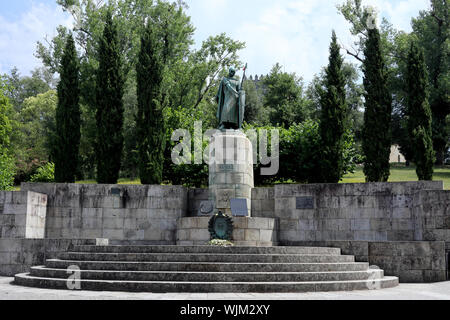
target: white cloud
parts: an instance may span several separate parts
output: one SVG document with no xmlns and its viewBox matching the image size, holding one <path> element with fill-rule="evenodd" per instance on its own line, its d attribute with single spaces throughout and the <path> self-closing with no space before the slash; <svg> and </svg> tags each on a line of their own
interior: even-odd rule
<svg viewBox="0 0 450 320">
<path fill-rule="evenodd" d="M 327 64 L 331 30 L 335 29 L 341 43 L 351 45 L 353 40 L 349 32 L 349 25 L 336 9 L 336 3 L 341 3 L 345 0 L 281 0 L 277 1 L 267 0 L 187 0 L 191 7 L 187 13 L 192 16 L 192 22 L 197 29 L 195 37 L 198 46 L 209 36 L 225 32 L 234 39 L 246 42 L 247 48 L 241 51 L 241 60 L 249 62 L 249 74 L 266 74 L 276 62 L 283 64 L 287 72 L 295 72 L 308 81 Z M 44 39 L 46 34 L 50 40 L 55 34 L 57 25 L 72 26 L 72 18 L 55 5 L 34 4 L 15 21 L 9 21 L 0 15 L 0 73 L 8 72 L 13 66 L 17 66 L 22 74 L 26 74 L 41 63 L 34 57 L 36 42 Z M 417 16 L 420 10 L 429 8 L 429 0 L 363 0 L 363 4 L 376 6 L 381 16 L 386 16 L 396 28 L 409 31 L 411 18 Z"/>
<path fill-rule="evenodd" d="M 241 52 L 242 60 L 249 62 L 249 72 L 258 74 L 267 73 L 276 62 L 282 63 L 287 71 L 296 73 L 308 81 L 326 65 L 328 60 L 328 50 L 332 28 L 336 31 L 340 42 L 350 46 L 354 41 L 349 31 L 350 26 L 337 11 L 336 4 L 344 2 L 341 0 L 332 2 L 328 0 L 287 0 L 274 2 L 266 6 L 249 20 L 238 24 L 231 34 L 232 38 L 247 42 L 247 48 Z M 428 8 L 428 0 L 401 0 L 397 1 L 379 0 L 365 0 L 362 4 L 374 6 L 381 16 L 385 16 L 396 28 L 407 31 L 411 31 L 410 24 L 411 18 L 418 15 L 419 11 Z M 356 61 L 347 56 L 348 60 L 354 62 Z"/>
<path fill-rule="evenodd" d="M 72 24 L 72 19 L 69 15 L 64 13 L 60 8 L 55 6 L 51 7 L 43 4 L 37 4 L 33 3 L 29 10 L 25 12 L 15 21 L 9 21 L 4 17 L 0 15 L 0 74 L 7 73 L 15 66 L 17 66 L 22 75 L 26 75 L 36 67 L 40 65 L 40 62 L 34 55 L 36 51 L 36 45 L 37 41 L 42 41 L 47 34 L 49 39 L 56 35 L 56 26 L 63 25 L 70 27 Z"/>
</svg>

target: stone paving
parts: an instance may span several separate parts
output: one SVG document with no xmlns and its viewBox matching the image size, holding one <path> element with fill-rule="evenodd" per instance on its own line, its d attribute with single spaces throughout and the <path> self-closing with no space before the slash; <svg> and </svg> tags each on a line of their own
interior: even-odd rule
<svg viewBox="0 0 450 320">
<path fill-rule="evenodd" d="M 149 293 L 96 292 L 84 291 L 70 291 L 46 289 L 40 289 L 23 287 L 12 284 L 13 278 L 0 277 L 0 300 L 450 300 L 450 282 L 443 282 L 431 284 L 402 284 L 396 288 L 380 290 L 367 291 L 308 293 L 275 293 L 269 294 L 247 293 L 198 293 L 194 294 L 184 293 L 157 294 Z"/>
</svg>

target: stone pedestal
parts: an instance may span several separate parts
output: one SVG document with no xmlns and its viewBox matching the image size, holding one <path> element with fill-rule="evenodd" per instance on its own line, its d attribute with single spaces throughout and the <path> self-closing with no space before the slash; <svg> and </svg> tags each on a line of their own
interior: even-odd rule
<svg viewBox="0 0 450 320">
<path fill-rule="evenodd" d="M 209 182 L 210 199 L 214 205 L 214 212 L 222 211 L 225 214 L 232 215 L 231 208 L 231 199 L 246 199 L 248 212 L 247 216 L 251 216 L 251 192 L 254 187 L 253 168 L 253 151 L 251 142 L 243 132 L 236 130 L 226 130 L 216 134 L 211 138 L 210 149 Z"/>
<path fill-rule="evenodd" d="M 270 218 L 238 217 L 233 217 L 234 230 L 232 236 L 232 241 L 235 246 L 246 246 L 269 247 L 278 245 L 278 223 L 276 219 Z M 208 224 L 211 217 L 186 217 L 178 220 L 177 223 L 177 245 L 184 246 L 190 246 L 195 245 L 204 246 L 212 239 L 208 231 Z"/>
</svg>

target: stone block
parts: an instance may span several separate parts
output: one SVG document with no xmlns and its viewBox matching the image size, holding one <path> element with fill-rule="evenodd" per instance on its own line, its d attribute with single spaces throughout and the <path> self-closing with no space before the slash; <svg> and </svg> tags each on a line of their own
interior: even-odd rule
<svg viewBox="0 0 450 320">
<path fill-rule="evenodd" d="M 260 230 L 256 229 L 245 229 L 245 233 L 244 238 L 245 236 L 245 241 L 259 241 L 260 239 Z"/>
<path fill-rule="evenodd" d="M 276 242 L 276 239 L 274 239 L 275 233 L 273 230 L 260 230 L 260 238 L 259 240 L 263 242 L 270 242 L 275 240 Z"/>
<path fill-rule="evenodd" d="M 377 231 L 387 231 L 392 229 L 392 223 L 390 219 L 370 219 L 370 230 Z"/>
<path fill-rule="evenodd" d="M 234 229 L 233 232 L 233 236 L 232 236 L 234 241 L 244 241 L 245 239 L 245 230 L 243 229 Z"/>
<path fill-rule="evenodd" d="M 351 219 L 350 223 L 351 223 L 350 229 L 354 231 L 367 231 L 371 230 L 371 228 L 370 219 Z"/>
<path fill-rule="evenodd" d="M 121 229 L 103 229 L 102 236 L 102 238 L 107 238 L 113 240 L 119 240 L 124 239 L 124 232 L 123 228 Z"/>
<path fill-rule="evenodd" d="M 248 228 L 251 229 L 269 229 L 268 220 L 269 219 L 263 218 L 248 218 Z"/>
<path fill-rule="evenodd" d="M 202 229 L 191 229 L 190 232 L 190 240 L 197 241 L 209 241 L 210 239 L 210 234 L 208 230 Z"/>
</svg>

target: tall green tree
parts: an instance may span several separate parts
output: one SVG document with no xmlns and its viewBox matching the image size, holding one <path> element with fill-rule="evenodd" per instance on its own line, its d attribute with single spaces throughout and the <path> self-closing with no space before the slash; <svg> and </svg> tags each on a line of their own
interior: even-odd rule
<svg viewBox="0 0 450 320">
<path fill-rule="evenodd" d="M 301 80 L 295 74 L 291 74 L 282 71 L 282 67 L 277 63 L 272 69 L 268 76 L 264 77 L 263 84 L 266 88 L 266 92 L 264 98 L 264 106 L 269 110 L 271 123 L 275 126 L 280 125 L 288 129 L 293 123 L 300 123 L 308 118 L 303 97 L 303 88 Z"/>
<path fill-rule="evenodd" d="M 139 59 L 136 67 L 137 79 L 138 112 L 136 121 L 137 127 L 137 142 L 139 154 L 139 173 L 142 184 L 161 184 L 163 176 L 164 153 L 165 145 L 165 124 L 162 106 L 160 102 L 161 89 L 161 85 L 163 78 L 163 64 L 161 51 L 163 46 L 162 46 L 153 29 L 153 25 L 149 23 L 145 29 L 141 41 L 141 47 L 139 55 Z"/>
<path fill-rule="evenodd" d="M 447 125 L 446 118 L 450 116 L 450 30 L 450 1 L 446 0 L 431 0 L 431 10 L 425 11 L 421 11 L 418 17 L 412 20 L 413 34 L 418 38 L 418 45 L 424 49 L 426 63 L 429 74 L 429 99 L 433 117 L 432 127 L 433 129 L 433 143 L 436 154 L 436 162 L 439 166 L 443 164 L 445 152 L 450 142 Z"/>
<path fill-rule="evenodd" d="M 412 41 L 408 57 L 407 80 L 406 78 L 408 96 L 407 101 L 408 130 L 413 152 L 413 160 L 416 164 L 417 168 L 416 170 L 419 180 L 432 180 L 433 176 L 433 168 L 435 157 L 432 140 L 432 116 L 430 106 L 428 100 L 428 75 L 424 58 L 423 50 L 418 47 L 416 43 Z"/>
<path fill-rule="evenodd" d="M 79 160 L 80 130 L 80 121 L 81 115 L 79 102 L 80 98 L 79 77 L 79 63 L 74 41 L 72 35 L 68 35 L 63 55 L 61 60 L 60 75 L 60 81 L 57 88 L 58 98 L 58 104 L 56 110 L 56 131 L 53 144 L 52 157 L 55 164 L 55 181 L 59 183 L 75 183 Z"/>
<path fill-rule="evenodd" d="M 105 25 L 102 38 L 100 40 L 98 54 L 99 65 L 96 77 L 96 101 L 97 111 L 96 115 L 97 127 L 97 139 L 96 143 L 97 161 L 97 182 L 105 184 L 114 184 L 118 182 L 120 172 L 124 138 L 123 135 L 123 116 L 124 110 L 122 98 L 124 91 L 124 85 L 122 65 L 117 27 L 113 20 L 111 11 L 106 12 Z"/>
<path fill-rule="evenodd" d="M 8 99 L 5 94 L 5 86 L 2 79 L 0 77 L 0 190 L 7 190 L 12 187 L 14 180 L 14 162 L 9 154 L 8 149 L 10 141 L 9 136 L 11 132 L 11 125 L 7 115 L 11 106 Z"/>
<path fill-rule="evenodd" d="M 326 73 L 325 84 L 326 88 L 321 97 L 321 119 L 320 126 L 321 148 L 321 159 L 318 164 L 320 168 L 317 176 L 319 181 L 323 183 L 338 183 L 342 177 L 344 172 L 343 155 L 343 145 L 344 141 L 343 136 L 346 130 L 346 118 L 347 114 L 346 93 L 345 86 L 346 84 L 342 68 L 343 66 L 343 58 L 340 53 L 340 49 L 335 32 L 333 30 L 330 48 L 329 66 L 326 69 Z"/>
<path fill-rule="evenodd" d="M 362 133 L 362 148 L 364 156 L 364 171 L 367 182 L 387 182 L 390 175 L 390 166 L 389 162 L 391 149 L 391 124 L 392 100 L 387 86 L 388 82 L 387 73 L 385 62 L 381 47 L 380 34 L 377 28 L 368 29 L 368 37 L 365 43 L 363 70 L 364 72 L 365 104 L 364 125 Z"/>
</svg>

